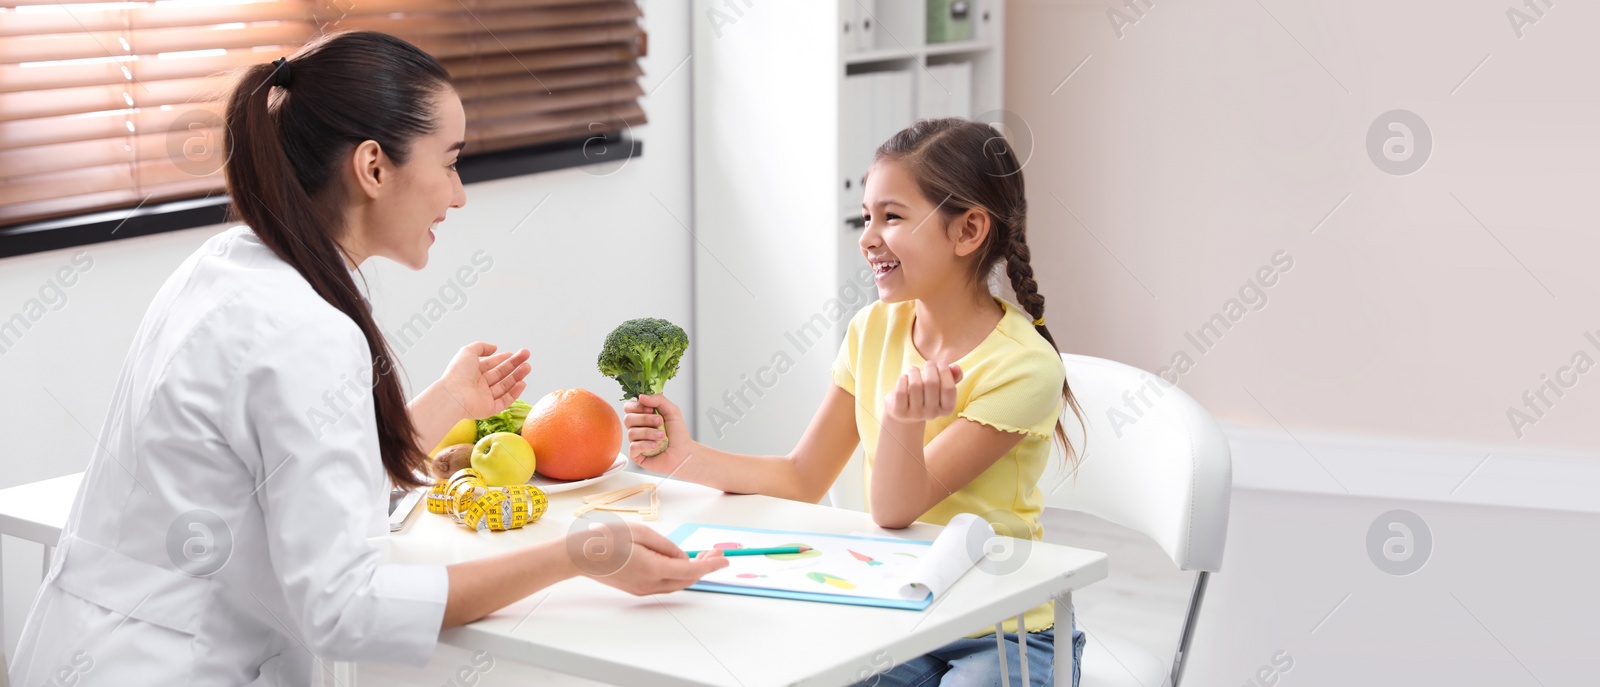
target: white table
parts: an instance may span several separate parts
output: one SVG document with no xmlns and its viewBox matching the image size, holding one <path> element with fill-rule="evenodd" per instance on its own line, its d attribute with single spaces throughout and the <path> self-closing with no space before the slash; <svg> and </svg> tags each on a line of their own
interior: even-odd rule
<svg viewBox="0 0 1600 687">
<path fill-rule="evenodd" d="M 83 472 L 68 475 L 0 490 L 0 535 L 7 535 L 44 545 L 42 571 L 48 571 L 52 549 L 59 540 L 61 531 L 69 515 Z M 5 638 L 3 605 L 0 605 L 0 639 Z"/>
<path fill-rule="evenodd" d="M 926 612 L 839 605 L 701 592 L 637 598 L 585 578 L 556 585 L 473 624 L 441 633 L 441 643 L 468 650 L 486 650 L 499 659 L 523 662 L 600 681 L 626 685 L 758 687 L 764 685 L 844 685 L 1058 597 L 1069 602 L 1071 591 L 1106 577 L 1108 560 L 1104 553 L 1034 542 L 1004 573 L 972 570 Z M 728 494 L 690 483 L 668 480 L 661 482 L 662 519 L 652 524 L 664 534 L 687 522 L 848 534 L 858 532 L 932 540 L 942 528 L 922 523 L 900 531 L 880 530 L 866 513 L 760 496 Z M 660 478 L 627 472 L 592 488 L 552 495 L 550 512 L 540 521 L 519 531 L 471 533 L 443 516 L 420 512 L 403 532 L 389 537 L 390 555 L 394 561 L 450 563 L 564 535 L 573 524 L 572 512 L 586 495 Z M 1060 627 L 1068 627 L 1062 603 Z"/>
<path fill-rule="evenodd" d="M 61 530 L 67 520 L 83 473 L 75 473 L 64 476 L 0 490 L 0 535 L 8 535 L 41 544 L 44 548 L 41 575 L 48 570 L 52 551 L 59 539 Z M 0 576 L 0 674 L 10 668 L 4 649 L 5 634 L 3 597 L 4 581 Z M 9 684 L 4 675 L 0 675 L 0 685 Z M 0 561 L 0 572 L 4 562 Z"/>
<path fill-rule="evenodd" d="M 1023 555 L 997 562 L 992 573 L 974 568 L 928 610 L 920 612 L 699 592 L 638 598 L 585 578 L 570 580 L 535 594 L 473 624 L 440 633 L 441 650 L 490 653 L 497 662 L 510 661 L 619 685 L 751 687 L 770 685 L 845 685 L 1056 598 L 1059 628 L 1069 627 L 1065 615 L 1072 591 L 1107 576 L 1106 554 L 1032 541 Z M 693 484 L 627 472 L 589 488 L 551 495 L 550 511 L 537 523 L 512 532 L 469 532 L 445 517 L 418 508 L 402 532 L 377 539 L 392 562 L 452 564 L 567 534 L 582 496 L 652 480 L 659 483 L 663 518 L 652 525 L 667 534 L 685 521 L 844 534 L 859 532 L 932 540 L 940 527 L 920 523 L 901 531 L 880 530 L 866 513 L 754 495 L 732 495 Z M 53 546 L 63 524 L 79 474 L 0 491 L 0 532 Z M 339 669 L 340 684 L 354 687 L 350 671 Z M 1070 646 L 1068 632 L 1057 636 L 1063 650 Z M 1070 675 L 1058 673 L 1058 685 L 1070 685 Z"/>
</svg>

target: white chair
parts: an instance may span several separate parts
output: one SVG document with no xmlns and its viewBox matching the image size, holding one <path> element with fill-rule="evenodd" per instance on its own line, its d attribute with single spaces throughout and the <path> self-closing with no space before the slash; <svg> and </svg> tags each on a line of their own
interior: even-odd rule
<svg viewBox="0 0 1600 687">
<path fill-rule="evenodd" d="M 1082 409 L 1084 430 L 1069 408 L 1062 416 L 1068 436 L 1081 457 L 1075 476 L 1060 470 L 1059 446 L 1040 486 L 1046 493 L 1046 507 L 1086 513 L 1139 532 L 1152 539 L 1181 570 L 1198 571 L 1175 655 L 1168 662 L 1140 646 L 1100 631 L 1088 640 L 1082 658 L 1080 687 L 1178 687 L 1210 573 L 1221 570 L 1231 493 L 1231 460 L 1228 442 L 1212 417 L 1186 393 L 1149 372 L 1106 359 L 1062 353 L 1067 379 Z M 1070 652 L 1070 635 L 1057 635 L 1057 648 Z M 1070 672 L 1058 671 L 1058 685 L 1070 685 Z"/>
</svg>

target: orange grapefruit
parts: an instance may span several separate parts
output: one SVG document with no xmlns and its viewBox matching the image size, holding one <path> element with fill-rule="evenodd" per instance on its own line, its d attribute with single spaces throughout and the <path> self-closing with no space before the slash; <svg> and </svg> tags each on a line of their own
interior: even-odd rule
<svg viewBox="0 0 1600 687">
<path fill-rule="evenodd" d="M 623 430 L 621 420 L 609 402 L 586 389 L 561 389 L 548 394 L 529 410 L 521 434 L 533 448 L 537 459 L 537 472 L 551 479 L 578 480 L 599 476 L 615 462 L 622 444 Z"/>
</svg>

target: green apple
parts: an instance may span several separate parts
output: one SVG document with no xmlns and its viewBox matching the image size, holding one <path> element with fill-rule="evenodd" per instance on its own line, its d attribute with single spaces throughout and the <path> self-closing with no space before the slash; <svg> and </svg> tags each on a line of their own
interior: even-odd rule
<svg viewBox="0 0 1600 687">
<path fill-rule="evenodd" d="M 534 451 L 530 444 L 518 434 L 507 432 L 499 432 L 487 435 L 477 442 L 473 448 L 470 461 L 472 467 L 482 474 L 488 486 L 508 486 L 526 483 L 534 474 L 536 463 Z"/>
</svg>

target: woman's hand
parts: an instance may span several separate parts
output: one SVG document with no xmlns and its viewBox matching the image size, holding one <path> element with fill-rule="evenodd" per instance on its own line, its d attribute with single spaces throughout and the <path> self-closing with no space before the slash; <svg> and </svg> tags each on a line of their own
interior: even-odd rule
<svg viewBox="0 0 1600 687">
<path fill-rule="evenodd" d="M 729 561 L 717 550 L 691 558 L 669 539 L 642 523 L 599 520 L 588 529 L 575 531 L 567 536 L 568 555 L 580 573 L 614 588 L 639 596 L 677 591 L 692 585 L 706 574 L 727 567 Z"/>
<path fill-rule="evenodd" d="M 955 412 L 957 384 L 964 376 L 958 365 L 938 363 L 929 361 L 921 368 L 913 367 L 901 376 L 895 388 L 885 396 L 883 404 L 884 419 L 907 423 L 927 421 L 950 415 Z"/>
<path fill-rule="evenodd" d="M 656 473 L 673 474 L 690 456 L 694 441 L 680 409 L 663 395 L 643 395 L 624 404 L 625 415 L 624 423 L 627 434 L 629 456 L 641 467 Z M 667 449 L 658 455 L 648 457 L 644 454 L 657 451 L 661 439 L 668 439 Z"/>
<path fill-rule="evenodd" d="M 576 520 L 583 524 L 563 538 L 550 539 L 528 547 L 448 565 L 449 591 L 442 627 L 449 628 L 471 622 L 572 576 L 583 575 L 637 596 L 682 590 L 709 573 L 729 565 L 719 551 L 690 558 L 667 538 L 641 523 L 627 524 L 617 517 Z"/>
<path fill-rule="evenodd" d="M 525 378 L 532 369 L 527 362 L 531 353 L 526 349 L 496 353 L 496 345 L 482 342 L 476 342 L 461 348 L 448 365 L 445 372 L 435 385 L 460 408 L 457 418 L 481 419 L 505 410 L 526 388 Z"/>
</svg>

